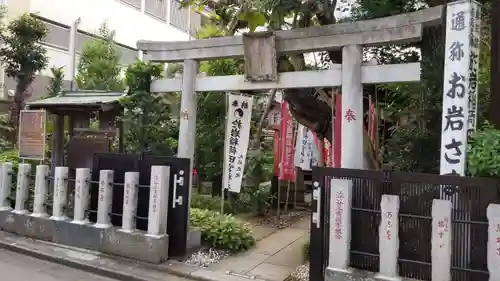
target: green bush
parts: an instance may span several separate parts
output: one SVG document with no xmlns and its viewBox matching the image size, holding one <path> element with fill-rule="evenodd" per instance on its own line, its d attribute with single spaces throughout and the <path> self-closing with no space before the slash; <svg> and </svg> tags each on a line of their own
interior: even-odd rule
<svg viewBox="0 0 500 281">
<path fill-rule="evenodd" d="M 271 182 L 267 182 L 254 187 L 255 186 L 247 186 L 243 188 L 241 192 L 237 196 L 237 198 L 233 212 L 236 213 L 250 213 L 255 212 L 259 214 L 265 214 L 270 207 L 273 197 L 271 193 Z"/>
<path fill-rule="evenodd" d="M 307 242 L 303 245 L 302 252 L 304 260 L 305 261 L 309 261 L 310 242 L 309 240 L 308 242 Z"/>
<path fill-rule="evenodd" d="M 195 193 L 193 193 L 191 199 L 191 208 L 201 209 L 205 209 L 210 210 L 216 212 L 220 212 L 221 206 L 221 197 L 216 196 L 214 197 L 210 196 L 212 195 L 207 195 Z M 230 205 L 226 200 L 224 203 L 224 213 L 230 213 L 231 211 Z"/>
<path fill-rule="evenodd" d="M 14 192 L 16 188 L 17 175 L 18 167 L 20 161 L 17 150 L 7 150 L 0 153 L 0 163 L 11 162 L 12 164 L 12 179 L 11 192 Z"/>
<path fill-rule="evenodd" d="M 481 130 L 477 131 L 473 136 L 469 144 L 467 159 L 468 171 L 470 175 L 478 177 L 498 177 L 500 174 L 500 130 L 497 129 L 492 125 L 486 122 Z"/>
<path fill-rule="evenodd" d="M 193 227 L 201 231 L 202 239 L 204 243 L 212 247 L 220 249 L 228 250 L 232 252 L 240 252 L 248 249 L 254 245 L 255 241 L 251 234 L 251 231 L 246 224 L 239 221 L 230 215 L 221 215 L 220 213 L 209 210 L 192 208 L 190 212 L 190 222 Z"/>
</svg>

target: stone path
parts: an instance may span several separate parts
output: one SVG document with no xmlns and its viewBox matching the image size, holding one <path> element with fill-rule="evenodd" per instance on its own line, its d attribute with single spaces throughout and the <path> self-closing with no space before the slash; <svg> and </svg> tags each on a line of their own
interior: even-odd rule
<svg viewBox="0 0 500 281">
<path fill-rule="evenodd" d="M 284 229 L 278 230 L 272 228 L 261 226 L 255 226 L 252 230 L 253 234 L 257 241 L 256 246 L 252 249 L 244 253 L 232 256 L 220 262 L 209 267 L 209 269 L 216 271 L 229 271 L 234 274 L 240 274 L 246 276 L 253 276 L 259 279 L 274 281 L 280 281 L 284 280 L 294 271 L 296 267 L 303 263 L 303 246 L 309 239 L 310 222 L 308 216 L 302 220 Z"/>
</svg>

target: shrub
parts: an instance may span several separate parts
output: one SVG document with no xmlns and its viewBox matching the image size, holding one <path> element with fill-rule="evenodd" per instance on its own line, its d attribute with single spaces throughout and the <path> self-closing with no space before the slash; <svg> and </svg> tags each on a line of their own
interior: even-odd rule
<svg viewBox="0 0 500 281">
<path fill-rule="evenodd" d="M 255 242 L 254 238 L 251 235 L 251 231 L 246 224 L 239 221 L 230 215 L 221 215 L 220 213 L 209 210 L 192 208 L 190 214 L 190 220 L 191 226 L 200 230 L 202 235 L 203 242 L 212 247 L 220 249 L 228 250 L 232 252 L 238 252 L 246 250 L 253 246 Z"/>
<path fill-rule="evenodd" d="M 472 176 L 481 177 L 498 177 L 500 174 L 500 130 L 497 129 L 492 125 L 486 122 L 481 130 L 477 131 L 473 136 L 469 144 L 467 157 L 468 171 Z"/>
<path fill-rule="evenodd" d="M 0 153 L 0 163 L 11 162 L 12 164 L 12 179 L 11 192 L 14 192 L 16 188 L 17 175 L 18 167 L 20 161 L 17 150 L 7 150 Z"/>
<path fill-rule="evenodd" d="M 191 208 L 202 209 L 210 210 L 216 212 L 220 212 L 221 201 L 221 197 L 216 196 L 212 197 L 211 195 L 207 195 L 195 193 L 193 193 L 191 199 Z M 224 203 L 224 213 L 230 213 L 231 209 L 230 205 L 226 200 Z"/>
<path fill-rule="evenodd" d="M 237 199 L 235 203 L 235 207 L 233 211 L 239 213 L 247 213 L 256 212 L 261 215 L 266 213 L 270 207 L 273 197 L 271 193 L 271 182 L 266 182 L 255 187 L 251 186 L 243 187 L 241 193 L 237 194 Z"/>
</svg>

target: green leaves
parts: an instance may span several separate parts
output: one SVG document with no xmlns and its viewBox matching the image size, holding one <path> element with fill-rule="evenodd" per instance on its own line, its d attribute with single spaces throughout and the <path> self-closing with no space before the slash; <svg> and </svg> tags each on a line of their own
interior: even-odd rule
<svg viewBox="0 0 500 281">
<path fill-rule="evenodd" d="M 241 20 L 247 22 L 250 32 L 254 32 L 258 26 L 265 26 L 266 22 L 266 16 L 262 13 L 254 10 L 250 10 L 248 11 L 242 12 L 239 16 L 239 20 Z"/>
<path fill-rule="evenodd" d="M 128 67 L 125 76 L 125 80 L 129 90 L 127 96 L 120 101 L 124 107 L 123 121 L 125 128 L 125 144 L 127 152 L 138 152 L 149 151 L 163 155 L 174 155 L 178 144 L 178 127 L 177 120 L 171 117 L 170 109 L 163 95 L 150 93 L 149 91 L 152 80 L 161 77 L 163 69 L 161 65 L 152 63 L 145 63 L 137 60 L 136 63 Z"/>
<path fill-rule="evenodd" d="M 471 141 L 469 143 L 467 159 L 468 171 L 472 176 L 493 177 L 500 175 L 500 131 L 490 124 L 486 122 L 482 129 L 474 134 Z"/>
<path fill-rule="evenodd" d="M 76 77 L 76 82 L 80 90 L 95 90 L 120 91 L 124 91 L 124 84 L 121 75 L 121 68 L 119 63 L 120 57 L 120 53 L 114 41 L 115 32 L 108 29 L 106 23 L 103 23 L 99 30 L 99 34 L 100 38 L 94 38 L 85 44 L 79 59 L 77 67 L 78 73 Z"/>
<path fill-rule="evenodd" d="M 204 243 L 212 247 L 220 249 L 228 250 L 232 252 L 240 252 L 248 249 L 255 244 L 255 239 L 251 236 L 251 231 L 248 225 L 239 221 L 231 215 L 221 215 L 220 213 L 208 210 L 192 208 L 190 212 L 190 225 L 200 230 L 202 235 L 202 239 Z"/>
</svg>

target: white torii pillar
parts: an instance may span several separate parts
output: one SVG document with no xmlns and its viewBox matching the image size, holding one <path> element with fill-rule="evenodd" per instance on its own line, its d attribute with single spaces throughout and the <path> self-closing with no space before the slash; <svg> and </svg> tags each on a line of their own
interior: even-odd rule
<svg viewBox="0 0 500 281">
<path fill-rule="evenodd" d="M 364 152 L 363 145 L 364 138 L 363 129 L 363 97 L 362 76 L 361 69 L 363 50 L 362 46 L 358 45 L 349 45 L 342 48 L 342 100 L 341 141 L 341 168 L 362 169 L 363 167 Z"/>
</svg>

